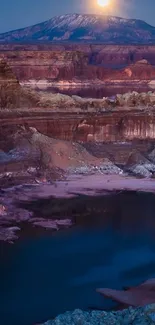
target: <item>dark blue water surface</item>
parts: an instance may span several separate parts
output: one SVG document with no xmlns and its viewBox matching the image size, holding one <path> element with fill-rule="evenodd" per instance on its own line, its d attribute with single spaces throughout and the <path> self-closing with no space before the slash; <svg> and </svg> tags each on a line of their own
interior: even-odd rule
<svg viewBox="0 0 155 325">
<path fill-rule="evenodd" d="M 93 226 L 89 227 L 89 217 L 86 225 L 81 221 L 75 227 L 52 234 L 47 231 L 43 231 L 37 236 L 27 235 L 12 245 L 1 244 L 0 291 L 0 325 L 30 325 L 42 322 L 68 310 L 72 310 L 76 308 L 86 309 L 93 308 L 111 308 L 114 304 L 109 300 L 105 299 L 95 292 L 96 288 L 101 287 L 121 288 L 124 286 L 135 285 L 144 280 L 155 275 L 155 196 L 152 194 L 136 194 L 128 193 L 124 199 L 123 195 L 118 200 L 118 207 L 117 214 L 113 213 L 106 218 L 106 222 L 101 222 L 101 218 L 95 217 Z"/>
</svg>

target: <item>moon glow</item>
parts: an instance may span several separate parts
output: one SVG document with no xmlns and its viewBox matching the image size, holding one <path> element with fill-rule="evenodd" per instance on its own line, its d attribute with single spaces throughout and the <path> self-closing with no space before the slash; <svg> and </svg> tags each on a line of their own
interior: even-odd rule
<svg viewBox="0 0 155 325">
<path fill-rule="evenodd" d="M 101 7 L 105 7 L 109 5 L 110 4 L 110 0 L 97 0 L 98 5 Z"/>
</svg>

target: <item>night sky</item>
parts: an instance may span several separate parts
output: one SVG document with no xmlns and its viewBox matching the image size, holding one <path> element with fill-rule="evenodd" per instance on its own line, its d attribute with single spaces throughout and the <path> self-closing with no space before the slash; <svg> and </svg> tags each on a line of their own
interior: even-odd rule
<svg viewBox="0 0 155 325">
<path fill-rule="evenodd" d="M 1 0 L 0 17 L 0 32 L 3 32 L 35 24 L 46 20 L 51 18 L 52 16 L 69 13 L 101 13 L 101 9 L 96 4 L 97 0 Z M 150 24 L 155 25 L 155 0 L 110 0 L 114 3 L 113 8 L 107 14 L 130 18 L 138 18 L 144 20 Z M 106 14 L 106 10 L 104 13 Z"/>
</svg>

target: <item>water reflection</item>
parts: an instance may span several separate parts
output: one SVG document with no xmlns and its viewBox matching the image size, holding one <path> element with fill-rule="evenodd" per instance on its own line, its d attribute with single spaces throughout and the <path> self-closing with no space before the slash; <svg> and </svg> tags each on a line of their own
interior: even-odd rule
<svg viewBox="0 0 155 325">
<path fill-rule="evenodd" d="M 106 287 L 121 288 L 125 286 L 135 285 L 144 280 L 155 275 L 155 197 L 153 194 L 138 194 L 130 192 L 117 195 L 109 195 L 101 199 L 103 211 L 106 207 L 107 212 L 94 215 L 93 220 L 89 221 L 89 216 L 76 217 L 76 227 L 60 232 L 56 232 L 52 236 L 50 232 L 44 232 L 38 237 L 28 236 L 12 245 L 8 246 L 1 245 L 0 291 L 0 324 L 23 325 L 30 325 L 44 321 L 53 317 L 58 314 L 68 310 L 72 310 L 76 308 L 89 309 L 89 307 L 108 308 L 113 306 L 112 302 L 105 299 L 95 292 L 96 287 Z M 99 205 L 99 201 L 94 201 L 93 204 Z"/>
<path fill-rule="evenodd" d="M 148 92 L 150 89 L 148 87 L 144 87 L 141 85 L 137 86 L 126 86 L 122 87 L 116 86 L 106 86 L 89 88 L 87 87 L 76 88 L 72 87 L 73 88 L 63 87 L 49 87 L 46 91 L 48 92 L 65 94 L 70 96 L 75 95 L 82 97 L 89 98 L 95 98 L 112 97 L 116 95 L 117 94 L 123 94 L 131 91 L 144 92 Z"/>
</svg>

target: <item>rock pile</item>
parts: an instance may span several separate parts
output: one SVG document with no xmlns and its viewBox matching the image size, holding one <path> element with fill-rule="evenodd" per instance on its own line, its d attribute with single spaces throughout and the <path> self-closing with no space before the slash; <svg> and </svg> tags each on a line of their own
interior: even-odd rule
<svg viewBox="0 0 155 325">
<path fill-rule="evenodd" d="M 133 150 L 129 156 L 127 163 L 125 167 L 125 169 L 129 172 L 130 172 L 135 175 L 145 177 L 152 177 L 155 173 L 155 166 L 154 162 L 149 159 L 149 157 L 147 158 L 139 152 L 136 149 L 135 151 Z"/>
</svg>

